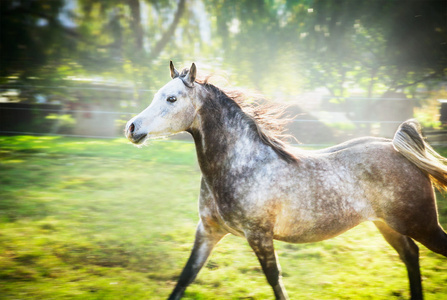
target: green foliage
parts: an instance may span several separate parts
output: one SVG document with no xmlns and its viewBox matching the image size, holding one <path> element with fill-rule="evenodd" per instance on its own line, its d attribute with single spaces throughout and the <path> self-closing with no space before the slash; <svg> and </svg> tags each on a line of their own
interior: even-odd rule
<svg viewBox="0 0 447 300">
<path fill-rule="evenodd" d="M 162 141 L 154 142 L 147 147 L 138 148 L 128 144 L 124 139 L 106 140 L 80 139 L 75 138 L 19 136 L 0 138 L 0 295 L 5 299 L 166 299 L 175 284 L 192 246 L 195 228 L 198 221 L 197 202 L 200 174 L 195 158 L 194 146 L 189 143 Z M 372 224 L 366 223 L 336 238 L 324 242 L 309 244 L 290 244 L 277 242 L 276 247 L 283 271 L 283 279 L 291 298 L 320 299 L 400 299 L 409 297 L 405 268 L 394 251 L 383 239 Z M 185 299 L 269 299 L 273 296 L 255 256 L 245 241 L 239 237 L 227 236 L 216 248 L 207 264 L 185 294 Z M 444 299 L 447 294 L 447 270 L 444 257 L 434 254 L 421 246 L 421 261 L 426 299 Z M 439 195 L 440 222 L 447 228 L 447 201 Z M 445 155 L 446 149 L 437 149 Z"/>
<path fill-rule="evenodd" d="M 70 132 L 70 128 L 71 130 L 75 125 L 76 124 L 76 120 L 69 114 L 49 114 L 49 115 L 45 117 L 45 119 L 50 120 L 52 120 L 56 122 L 58 127 L 59 127 L 59 131 L 57 132 Z"/>
<path fill-rule="evenodd" d="M 24 78 L 36 76 L 55 76 L 54 68 L 63 63 L 64 57 L 74 54 L 72 53 L 74 42 L 69 37 L 70 33 L 68 29 L 63 26 L 57 17 L 61 13 L 64 3 L 62 0 L 24 1 L 19 2 L 10 0 L 3 0 L 0 6 L 0 26 L 2 29 L 0 36 L 1 52 L 1 60 L 0 77 L 3 83 L 5 77 L 14 75 Z"/>
<path fill-rule="evenodd" d="M 417 112 L 416 112 L 414 117 L 419 121 L 423 128 L 440 128 L 441 126 L 441 122 L 438 120 L 434 120 L 433 115 L 433 114 L 429 113 L 432 111 L 425 111 L 421 110 Z"/>
<path fill-rule="evenodd" d="M 263 1 L 224 1 L 220 0 L 186 1 L 117 0 L 109 1 L 92 0 L 62 1 L 21 1 L 3 0 L 0 9 L 1 34 L 0 83 L 12 87 L 21 84 L 21 100 L 32 100 L 37 93 L 55 94 L 45 86 L 57 86 L 65 92 L 57 95 L 58 100 L 69 101 L 62 96 L 66 93 L 63 87 L 73 85 L 73 79 L 85 78 L 110 81 L 133 88 L 134 92 L 130 100 L 139 105 L 146 95 L 141 90 L 156 89 L 167 80 L 167 62 L 172 59 L 182 66 L 187 66 L 194 60 L 211 72 L 222 69 L 231 73 L 233 82 L 239 86 L 250 86 L 273 95 L 295 95 L 305 90 L 324 87 L 334 96 L 342 97 L 350 95 L 352 88 L 368 97 L 382 94 L 388 90 L 406 89 L 407 93 L 416 93 L 416 88 L 425 82 L 430 86 L 445 78 L 446 52 L 445 1 L 410 1 L 403 6 L 400 0 Z M 82 99 L 78 94 L 69 98 Z"/>
</svg>

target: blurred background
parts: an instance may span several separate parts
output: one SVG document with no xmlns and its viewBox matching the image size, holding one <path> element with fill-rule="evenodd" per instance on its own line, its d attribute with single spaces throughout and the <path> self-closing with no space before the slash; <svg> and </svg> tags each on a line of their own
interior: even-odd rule
<svg viewBox="0 0 447 300">
<path fill-rule="evenodd" d="M 105 137 L 122 136 L 124 122 L 148 105 L 156 91 L 169 80 L 168 64 L 171 59 L 178 68 L 189 67 L 192 62 L 196 63 L 201 74 L 223 74 L 229 85 L 260 91 L 269 100 L 290 104 L 291 115 L 299 116 L 290 126 L 291 133 L 303 144 L 331 144 L 361 135 L 377 135 L 391 137 L 401 121 L 415 116 L 428 129 L 440 129 L 447 120 L 447 112 L 442 113 L 443 99 L 447 99 L 446 82 L 447 58 L 447 5 L 445 1 L 360 0 L 244 1 L 200 0 L 157 1 L 153 0 L 22 0 L 2 0 L 0 6 L 1 47 L 0 52 L 0 134 L 56 134 Z"/>
<path fill-rule="evenodd" d="M 173 288 L 192 247 L 198 216 L 197 202 L 201 173 L 196 160 L 194 145 L 189 137 L 178 135 L 169 140 L 155 141 L 142 148 L 133 147 L 123 136 L 124 123 L 150 104 L 155 92 L 169 81 L 169 60 L 173 61 L 179 70 L 196 62 L 200 75 L 216 74 L 218 84 L 257 91 L 270 101 L 288 105 L 287 116 L 296 116 L 287 129 L 306 148 L 319 148 L 359 136 L 372 135 L 391 137 L 402 120 L 415 117 L 422 123 L 425 135 L 438 152 L 447 157 L 447 0 L 251 0 L 0 0 L 0 299 L 166 299 Z M 385 242 L 372 223 L 365 223 L 336 238 L 313 244 L 275 243 L 283 273 L 283 281 L 292 299 L 410 299 L 405 267 L 394 250 Z M 271 299 L 273 294 L 254 254 L 244 239 L 228 236 L 220 243 L 194 283 L 187 289 L 184 299 Z M 447 300 L 447 260 L 419 245 L 425 299 Z M 447 198 L 437 192 L 440 223 L 447 229 Z"/>
</svg>

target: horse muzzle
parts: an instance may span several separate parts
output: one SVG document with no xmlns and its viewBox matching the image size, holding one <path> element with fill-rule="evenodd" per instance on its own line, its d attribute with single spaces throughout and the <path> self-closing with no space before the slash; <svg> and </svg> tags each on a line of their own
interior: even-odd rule
<svg viewBox="0 0 447 300">
<path fill-rule="evenodd" d="M 143 133 L 139 132 L 140 126 L 138 121 L 134 118 L 129 121 L 126 125 L 125 132 L 125 136 L 126 136 L 128 140 L 135 144 L 139 144 L 144 140 L 147 135 L 147 133 Z"/>
</svg>

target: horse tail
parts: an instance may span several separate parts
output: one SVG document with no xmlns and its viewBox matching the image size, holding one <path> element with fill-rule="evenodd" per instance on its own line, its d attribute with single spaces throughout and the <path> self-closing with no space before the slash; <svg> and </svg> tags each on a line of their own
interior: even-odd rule
<svg viewBox="0 0 447 300">
<path fill-rule="evenodd" d="M 428 175 L 434 185 L 440 190 L 447 191 L 447 159 L 438 154 L 429 144 L 424 141 L 421 130 L 421 126 L 417 120 L 412 119 L 402 123 L 396 132 L 392 142 L 395 149 L 411 162 Z"/>
</svg>

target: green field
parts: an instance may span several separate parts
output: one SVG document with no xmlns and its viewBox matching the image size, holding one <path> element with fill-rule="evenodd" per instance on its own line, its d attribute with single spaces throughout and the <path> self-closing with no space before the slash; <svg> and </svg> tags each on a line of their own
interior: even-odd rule
<svg viewBox="0 0 447 300">
<path fill-rule="evenodd" d="M 179 142 L 159 141 L 141 149 L 130 145 L 124 139 L 108 140 L 21 136 L 17 137 L 0 137 L 0 299 L 166 299 L 174 285 L 189 254 L 198 220 L 197 201 L 200 177 L 193 144 Z M 291 299 L 407 299 L 409 295 L 405 268 L 394 251 L 383 239 L 372 224 L 365 223 L 339 237 L 324 242 L 309 244 L 289 244 L 277 242 L 276 247 L 283 271 L 284 283 Z M 196 280 L 186 291 L 184 299 L 272 299 L 273 294 L 264 277 L 256 258 L 244 239 L 228 235 L 215 249 L 209 261 Z M 431 252 L 421 245 L 421 266 L 426 299 L 447 299 L 447 259 Z M 439 195 L 438 200 L 441 223 L 447 229 L 447 201 Z"/>
</svg>

